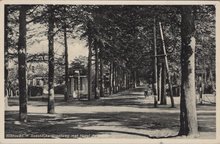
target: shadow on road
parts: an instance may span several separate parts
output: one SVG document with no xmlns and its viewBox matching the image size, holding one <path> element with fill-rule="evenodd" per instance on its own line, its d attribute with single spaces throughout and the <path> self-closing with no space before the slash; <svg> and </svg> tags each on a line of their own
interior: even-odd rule
<svg viewBox="0 0 220 144">
<path fill-rule="evenodd" d="M 63 97 L 56 97 L 56 109 L 63 109 L 66 113 L 49 114 L 38 112 L 40 113 L 29 113 L 28 118 L 28 123 L 18 123 L 18 111 L 5 111 L 5 129 L 6 137 L 12 137 L 8 134 L 16 134 L 14 135 L 24 134 L 23 137 L 33 137 L 37 134 L 39 138 L 55 138 L 53 137 L 66 138 L 95 137 L 98 135 L 104 135 L 108 134 L 111 135 L 111 133 L 128 135 L 128 137 L 132 138 L 136 136 L 151 138 L 169 138 L 176 137 L 179 129 L 179 104 L 176 104 L 176 108 L 172 109 L 169 105 L 164 106 L 159 104 L 157 109 L 153 107 L 153 98 L 149 97 L 145 99 L 143 94 L 144 88 L 136 88 L 138 89 L 129 90 L 125 92 L 91 101 L 84 101 L 86 100 L 76 101 L 64 102 Z M 216 119 L 215 106 L 211 105 L 197 105 L 199 130 L 201 132 L 216 132 Z M 36 99 L 32 99 L 27 103 L 33 107 L 35 109 L 48 106 L 46 100 L 42 99 L 38 100 Z M 18 100 L 14 99 L 9 99 L 9 106 L 18 106 Z M 103 106 L 109 106 L 107 111 L 102 110 Z M 84 111 L 79 111 L 85 107 Z M 89 111 L 91 107 L 94 111 Z M 114 107 L 114 111 L 110 109 Z M 78 109 L 75 111 L 71 109 Z"/>
<path fill-rule="evenodd" d="M 5 117 L 6 121 L 6 129 L 5 127 L 6 134 L 26 134 L 23 136 L 32 137 L 28 134 L 37 135 L 50 135 L 48 136 L 56 135 L 61 138 L 63 137 L 59 135 L 69 135 L 69 138 L 90 137 L 97 135 L 114 132 L 115 133 L 127 134 L 132 136 L 141 136 L 151 138 L 167 138 L 176 137 L 175 133 L 177 133 L 179 128 L 179 113 L 156 113 L 148 112 L 150 113 L 142 112 L 107 112 L 87 113 L 65 114 L 58 114 L 50 115 L 48 114 L 42 115 L 42 113 L 33 113 L 29 115 L 28 123 L 24 124 L 17 124 L 14 122 L 18 120 L 18 111 L 11 111 L 6 113 Z M 205 113 L 201 113 L 198 115 L 199 125 L 199 132 L 216 132 L 215 118 L 213 113 L 209 114 Z M 155 135 L 151 133 L 153 131 L 164 131 Z M 167 131 L 172 131 L 172 135 L 169 133 L 166 134 Z M 109 127 L 114 129 L 108 130 Z M 95 129 L 100 127 L 103 129 Z"/>
</svg>

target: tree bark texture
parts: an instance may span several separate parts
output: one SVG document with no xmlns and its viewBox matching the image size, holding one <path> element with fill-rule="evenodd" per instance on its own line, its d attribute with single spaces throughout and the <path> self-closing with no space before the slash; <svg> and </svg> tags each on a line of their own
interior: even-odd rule
<svg viewBox="0 0 220 144">
<path fill-rule="evenodd" d="M 182 21 L 181 24 L 181 36 L 182 40 L 181 57 L 181 71 L 182 75 L 181 80 L 181 92 L 180 113 L 180 128 L 179 135 L 190 135 L 194 137 L 198 135 L 198 125 L 197 121 L 196 104 L 195 99 L 196 101 L 195 84 L 195 38 L 194 36 L 195 32 L 195 28 L 193 11 L 193 7 L 191 6 L 184 6 L 181 10 Z"/>
<path fill-rule="evenodd" d="M 54 92 L 54 16 L 54 9 L 52 5 L 49 5 L 48 8 L 49 13 L 48 26 L 48 41 L 49 53 L 49 57 L 48 61 L 49 65 L 48 82 L 48 113 L 52 113 L 51 114 L 55 112 L 55 108 L 54 103 L 55 105 Z"/>
<path fill-rule="evenodd" d="M 128 75 L 128 89 L 132 88 L 131 87 L 131 72 L 129 70 Z"/>
<path fill-rule="evenodd" d="M 88 50 L 89 48 L 88 55 L 88 100 L 89 100 L 93 99 L 92 94 L 92 39 L 90 22 L 88 22 Z"/>
<path fill-rule="evenodd" d="M 137 86 L 137 74 L 135 69 L 133 72 L 133 88 L 136 88 Z"/>
<path fill-rule="evenodd" d="M 23 122 L 27 122 L 27 94 L 26 71 L 27 66 L 26 63 L 26 31 L 27 33 L 26 24 L 26 12 L 27 10 L 25 6 L 20 6 L 19 24 L 19 33 L 18 50 L 18 63 L 19 87 L 19 120 Z"/>
<path fill-rule="evenodd" d="M 68 64 L 69 66 L 68 59 L 68 48 L 67 37 L 66 26 L 66 22 L 64 22 L 64 40 L 65 54 L 65 94 L 64 95 L 65 101 L 68 101 L 69 97 L 69 77 Z"/>
<path fill-rule="evenodd" d="M 164 105 L 168 104 L 167 103 L 166 98 L 166 70 L 165 65 L 166 64 L 162 63 L 162 67 L 161 80 L 161 103 L 159 104 Z"/>
<path fill-rule="evenodd" d="M 5 58 L 4 61 L 5 65 L 4 66 L 4 90 L 5 108 L 9 107 L 8 106 L 8 90 L 7 92 L 8 86 L 8 9 L 6 5 L 4 8 L 5 15 L 4 28 L 5 32 L 4 37 L 4 55 L 5 53 L 4 58 Z"/>
<path fill-rule="evenodd" d="M 122 89 L 125 90 L 126 88 L 126 73 L 127 72 L 123 71 L 123 82 Z"/>
<path fill-rule="evenodd" d="M 157 44 L 156 29 L 156 20 L 154 17 L 154 25 L 153 29 L 154 39 L 153 38 L 154 42 L 153 40 L 154 52 L 154 76 L 152 88 L 153 88 L 154 100 L 154 107 L 157 107 L 157 99 L 158 101 L 157 94 L 157 90 L 158 86 L 156 85 L 158 85 L 157 80 Z"/>
<path fill-rule="evenodd" d="M 115 76 L 116 71 L 115 68 L 116 70 L 115 66 L 115 62 L 113 62 L 112 71 L 113 75 L 112 73 L 112 85 L 113 95 L 116 91 L 115 90 L 115 80 L 116 76 L 115 78 L 116 74 Z"/>
<path fill-rule="evenodd" d="M 104 86 L 103 75 L 103 61 L 101 57 L 100 58 L 100 97 L 103 97 L 104 95 L 104 91 L 103 84 Z M 101 53 L 101 48 L 100 51 Z"/>
<path fill-rule="evenodd" d="M 95 53 L 95 99 L 99 99 L 99 62 L 98 51 L 97 42 L 95 39 L 94 43 Z"/>
<path fill-rule="evenodd" d="M 118 91 L 118 67 L 116 65 L 115 70 L 115 93 L 119 92 Z"/>
<path fill-rule="evenodd" d="M 158 65 L 158 78 L 157 76 L 158 82 L 158 86 L 157 84 L 158 89 L 157 93 L 158 97 L 158 101 L 162 100 L 161 99 L 161 86 L 162 80 L 161 82 L 162 72 L 162 66 L 160 65 Z"/>
<path fill-rule="evenodd" d="M 109 92 L 110 96 L 112 93 L 112 69 L 113 65 L 112 67 L 112 62 L 110 62 L 110 68 L 109 81 L 110 81 Z"/>
</svg>

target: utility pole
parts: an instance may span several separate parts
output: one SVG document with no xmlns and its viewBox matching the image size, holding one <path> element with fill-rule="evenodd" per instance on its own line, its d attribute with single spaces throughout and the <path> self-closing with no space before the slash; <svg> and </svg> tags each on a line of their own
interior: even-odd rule
<svg viewBox="0 0 220 144">
<path fill-rule="evenodd" d="M 172 90 L 172 86 L 170 77 L 170 73 L 168 63 L 166 51 L 164 39 L 163 34 L 161 23 L 162 22 L 159 22 L 160 32 L 162 41 L 163 51 L 163 52 L 165 56 L 164 59 L 165 57 L 165 64 L 167 72 L 167 75 L 169 87 L 170 92 L 171 106 L 173 109 L 174 105 L 173 94 Z"/>
</svg>

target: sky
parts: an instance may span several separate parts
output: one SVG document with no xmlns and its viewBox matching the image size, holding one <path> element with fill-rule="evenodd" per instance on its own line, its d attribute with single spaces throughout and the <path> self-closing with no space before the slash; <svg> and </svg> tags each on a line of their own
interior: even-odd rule
<svg viewBox="0 0 220 144">
<path fill-rule="evenodd" d="M 81 56 L 79 55 L 86 56 L 88 55 L 88 48 L 86 46 L 86 42 L 83 40 L 78 39 L 80 38 L 77 38 L 73 39 L 68 39 L 68 61 L 70 62 L 76 57 Z M 46 39 L 39 42 L 37 42 L 27 47 L 27 53 L 31 54 L 42 53 L 48 53 L 48 40 L 45 38 Z M 55 55 L 57 56 L 61 55 L 64 51 L 64 46 L 59 43 L 55 41 L 54 46 Z"/>
<path fill-rule="evenodd" d="M 48 53 L 48 45 L 47 34 L 44 32 L 47 32 L 47 27 L 46 29 L 45 25 L 39 24 L 32 24 L 28 26 L 27 36 L 33 35 L 31 38 L 27 39 L 27 53 L 31 54 L 42 53 Z M 82 56 L 87 56 L 88 54 L 88 49 L 86 46 L 86 41 L 84 40 L 80 40 L 79 37 L 71 38 L 73 37 L 69 37 L 67 38 L 68 44 L 68 61 L 71 62 L 75 58 L 81 55 Z M 57 56 L 62 55 L 62 54 L 64 51 L 64 46 L 58 42 L 64 42 L 63 37 L 59 38 L 56 34 L 54 42 L 54 48 L 55 56 Z M 69 35 L 77 35 L 76 32 L 72 32 L 74 33 L 69 33 Z M 53 30 L 56 31 L 56 30 L 57 29 Z"/>
<path fill-rule="evenodd" d="M 78 38 L 74 38 L 76 39 L 69 39 L 68 42 L 68 60 L 70 64 L 74 59 L 75 58 L 79 56 L 88 56 L 88 47 L 87 49 L 85 40 L 81 40 Z M 30 54 L 44 53 L 48 53 L 48 41 L 45 37 L 45 39 L 40 41 L 41 42 L 36 42 L 33 44 L 31 44 L 27 45 L 27 53 Z M 57 56 L 61 55 L 64 51 L 64 46 L 56 42 L 54 44 L 55 54 L 56 52 L 55 56 Z M 13 60 L 11 61 L 9 61 L 9 67 L 12 68 L 16 63 L 15 64 Z"/>
<path fill-rule="evenodd" d="M 42 24 L 35 24 L 31 23 L 30 25 L 27 25 L 27 43 L 26 41 L 27 47 L 27 53 L 30 54 L 44 53 L 48 53 L 48 45 L 47 32 L 47 28 Z M 88 56 L 88 47 L 86 46 L 86 42 L 85 40 L 81 40 L 79 37 L 72 38 L 72 37 L 68 37 L 67 42 L 68 40 L 68 60 L 70 64 L 76 57 L 83 56 Z M 57 35 L 55 37 L 54 43 L 54 47 L 55 57 L 61 57 L 61 56 L 64 52 L 64 45 L 60 44 L 59 41 L 62 42 L 64 41 L 62 35 L 59 39 Z M 9 67 L 14 67 L 14 66 L 16 63 L 12 60 L 10 61 L 9 62 Z M 15 25 L 13 28 L 14 31 L 18 31 L 18 25 Z M 76 37 L 77 33 L 75 32 L 71 33 L 68 33 L 69 36 L 71 35 L 75 35 Z M 15 52 L 16 51 L 11 51 L 11 53 Z M 57 29 L 53 30 L 56 31 L 56 30 Z"/>
<path fill-rule="evenodd" d="M 27 43 L 26 41 L 27 47 L 27 53 L 29 54 L 44 53 L 48 53 L 48 48 L 47 31 L 47 25 L 38 23 L 29 23 L 27 26 L 27 39 L 26 37 Z M 79 56 L 87 56 L 88 54 L 88 49 L 86 46 L 86 41 L 84 40 L 80 40 L 77 33 L 75 29 L 73 32 L 67 34 L 70 36 L 74 35 L 77 38 L 68 37 L 68 61 L 70 62 L 74 60 L 74 58 L 78 57 Z M 55 38 L 54 45 L 55 57 L 62 55 L 64 51 L 64 46 L 57 41 L 64 42 L 63 37 L 62 35 L 59 39 L 56 33 Z M 19 31 L 19 25 L 13 25 L 13 24 L 9 26 L 11 26 L 15 33 Z M 56 32 L 57 31 L 57 27 L 53 30 Z M 15 36 L 17 36 L 16 40 L 18 40 L 18 35 Z M 12 53 L 15 51 L 11 51 Z M 61 34 L 63 33 L 58 33 Z"/>
</svg>

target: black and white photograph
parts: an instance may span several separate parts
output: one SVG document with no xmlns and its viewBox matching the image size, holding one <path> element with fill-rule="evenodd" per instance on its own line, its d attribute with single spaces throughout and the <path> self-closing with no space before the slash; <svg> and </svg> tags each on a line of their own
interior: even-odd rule
<svg viewBox="0 0 220 144">
<path fill-rule="evenodd" d="M 136 143 L 140 140 L 155 142 L 154 140 L 161 144 L 168 140 L 177 140 L 181 142 L 188 140 L 200 140 L 205 143 L 210 144 L 218 139 L 217 126 L 217 86 L 217 65 L 218 61 L 216 37 L 217 33 L 217 7 L 219 3 L 215 1 L 204 3 L 182 3 L 165 1 L 153 3 L 145 2 L 133 2 L 129 3 L 117 1 L 113 3 L 99 1 L 78 3 L 71 1 L 66 2 L 60 0 L 53 2 L 45 1 L 38 1 L 38 3 L 28 3 L 24 1 L 7 3 L 3 0 L 1 4 L 2 55 L 4 72 L 2 67 L 2 87 L 3 127 L 3 138 L 6 142 L 11 140 L 15 143 L 21 143 L 25 140 L 50 140 L 56 142 L 55 139 L 64 140 L 85 140 L 84 143 L 91 141 L 99 143 L 111 143 L 106 139 L 115 139 L 119 144 L 121 139 Z"/>
</svg>

